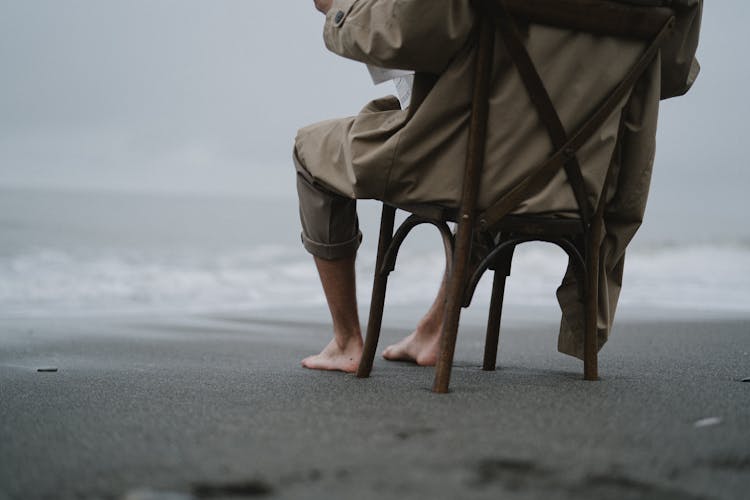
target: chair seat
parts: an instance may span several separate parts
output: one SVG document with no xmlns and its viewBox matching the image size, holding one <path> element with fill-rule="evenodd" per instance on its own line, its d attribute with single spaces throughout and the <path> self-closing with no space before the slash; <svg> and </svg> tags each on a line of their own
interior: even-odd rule
<svg viewBox="0 0 750 500">
<path fill-rule="evenodd" d="M 521 234 L 535 236 L 541 235 L 554 236 L 571 236 L 584 234 L 584 227 L 580 217 L 569 217 L 546 215 L 532 215 L 519 214 L 505 216 L 494 228 L 500 232 Z M 457 222 L 457 209 L 435 204 L 401 204 L 387 203 L 391 206 L 406 211 L 424 219 L 453 222 Z"/>
<path fill-rule="evenodd" d="M 386 204 L 393 207 L 410 213 L 422 218 L 431 220 L 453 222 L 457 222 L 458 214 L 458 210 L 455 208 L 450 208 L 442 205 L 430 203 L 408 204 L 397 204 L 390 202 L 383 202 Z"/>
<path fill-rule="evenodd" d="M 584 232 L 584 226 L 580 218 L 567 218 L 547 216 L 531 215 L 507 215 L 497 223 L 496 229 L 503 233 L 513 233 L 536 236 L 544 235 L 547 236 L 563 236 L 582 235 Z"/>
</svg>

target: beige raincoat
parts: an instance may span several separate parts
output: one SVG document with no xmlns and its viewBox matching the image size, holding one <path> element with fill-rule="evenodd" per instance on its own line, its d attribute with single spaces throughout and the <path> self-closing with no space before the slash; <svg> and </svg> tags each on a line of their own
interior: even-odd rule
<svg viewBox="0 0 750 500">
<path fill-rule="evenodd" d="M 411 107 L 402 111 L 395 96 L 372 101 L 357 116 L 321 122 L 299 130 L 294 154 L 299 168 L 304 168 L 319 183 L 346 196 L 361 199 L 374 198 L 399 204 L 434 203 L 455 207 L 459 204 L 466 150 L 471 91 L 474 16 L 469 0 L 335 0 L 324 24 L 325 45 L 336 54 L 377 66 L 416 71 Z M 616 140 L 621 113 L 626 113 L 626 130 L 616 189 L 607 205 L 601 255 L 602 276 L 599 301 L 599 345 L 604 345 L 611 327 L 622 280 L 624 251 L 643 219 L 654 154 L 658 104 L 662 92 L 661 61 L 657 58 L 633 91 L 578 154 L 592 206 L 596 204 Z M 644 49 L 642 42 L 530 25 L 524 41 L 567 130 L 573 130 L 625 74 Z M 551 154 L 552 144 L 500 40 L 497 36 L 485 164 L 481 180 L 479 208 L 485 208 L 514 186 Z M 563 315 L 558 347 L 561 352 L 583 357 L 583 307 L 570 272 L 557 292 Z M 522 203 L 514 213 L 572 215 L 577 205 L 563 170 L 542 190 Z M 688 70 L 696 46 L 682 42 L 670 50 L 689 55 Z M 689 86 L 684 80 L 681 87 L 670 91 L 674 95 L 685 92 Z M 694 16 L 699 19 L 701 2 L 684 1 L 696 5 Z M 697 24 L 693 38 L 697 45 Z"/>
</svg>

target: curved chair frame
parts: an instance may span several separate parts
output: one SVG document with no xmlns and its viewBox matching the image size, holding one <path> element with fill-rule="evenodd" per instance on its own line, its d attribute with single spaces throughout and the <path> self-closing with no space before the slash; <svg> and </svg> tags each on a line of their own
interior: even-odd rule
<svg viewBox="0 0 750 500">
<path fill-rule="evenodd" d="M 402 244 L 411 231 L 411 230 L 420 225 L 425 224 L 433 225 L 440 233 L 444 247 L 446 258 L 446 269 L 449 274 L 452 266 L 454 243 L 454 238 L 452 233 L 446 222 L 431 219 L 412 214 L 401 224 L 392 239 L 385 253 L 381 267 L 377 272 L 384 273 L 389 273 L 394 271 L 398 253 Z"/>
<path fill-rule="evenodd" d="M 579 275 L 583 277 L 585 270 L 585 260 L 575 243 L 568 238 L 560 238 L 529 236 L 518 236 L 505 239 L 494 248 L 480 263 L 474 270 L 469 279 L 465 290 L 463 306 L 465 308 L 470 306 L 475 291 L 478 284 L 484 273 L 493 266 L 496 259 L 504 255 L 512 255 L 515 247 L 523 243 L 535 241 L 545 242 L 554 244 L 559 247 L 567 253 L 570 261 Z"/>
</svg>

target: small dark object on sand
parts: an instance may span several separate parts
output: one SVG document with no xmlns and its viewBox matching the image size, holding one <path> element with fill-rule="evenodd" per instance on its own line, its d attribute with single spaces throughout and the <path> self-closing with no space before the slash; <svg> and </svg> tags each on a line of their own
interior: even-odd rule
<svg viewBox="0 0 750 500">
<path fill-rule="evenodd" d="M 273 487 L 261 480 L 250 480 L 250 481 L 238 483 L 218 484 L 203 483 L 193 485 L 192 489 L 192 493 L 199 498 L 211 498 L 241 496 L 247 497 L 256 496 L 263 496 L 273 493 Z"/>
<path fill-rule="evenodd" d="M 741 382 L 750 382 L 750 377 L 748 377 L 743 379 L 742 378 Z"/>
<path fill-rule="evenodd" d="M 44 373 L 54 373 L 58 372 L 58 368 L 56 367 L 44 367 L 40 368 L 37 368 L 37 372 Z"/>
</svg>

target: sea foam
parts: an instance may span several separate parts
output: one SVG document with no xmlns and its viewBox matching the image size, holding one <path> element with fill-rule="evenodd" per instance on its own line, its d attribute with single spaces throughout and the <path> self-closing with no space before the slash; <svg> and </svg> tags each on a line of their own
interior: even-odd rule
<svg viewBox="0 0 750 500">
<path fill-rule="evenodd" d="M 55 249 L 41 249 L 0 257 L 0 315 L 9 316 L 146 312 L 269 311 L 326 305 L 311 258 L 299 247 L 282 245 L 259 245 L 248 250 L 219 253 L 192 250 L 167 252 L 107 251 L 83 254 Z M 621 305 L 632 308 L 689 309 L 711 312 L 750 313 L 750 248 L 742 245 L 666 246 L 633 249 L 627 254 Z M 508 284 L 507 304 L 547 307 L 555 303 L 555 291 L 566 268 L 566 256 L 553 246 L 527 243 L 517 250 Z M 440 282 L 444 267 L 444 256 L 439 252 L 404 248 L 390 281 L 388 299 L 390 304 L 420 307 L 428 305 Z M 359 298 L 362 303 L 368 302 L 375 259 L 371 249 L 364 249 L 358 260 Z M 476 301 L 488 301 L 492 281 L 485 276 L 477 290 Z"/>
</svg>

